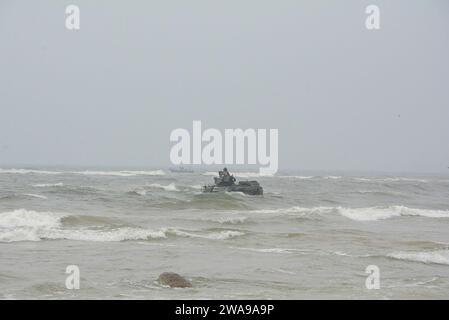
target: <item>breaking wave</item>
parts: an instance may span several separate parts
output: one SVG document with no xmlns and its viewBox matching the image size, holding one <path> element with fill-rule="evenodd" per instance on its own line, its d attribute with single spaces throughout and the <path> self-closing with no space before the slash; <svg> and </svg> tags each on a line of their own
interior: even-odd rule
<svg viewBox="0 0 449 320">
<path fill-rule="evenodd" d="M 60 182 L 58 183 L 49 183 L 35 184 L 31 186 L 35 187 L 39 187 L 43 188 L 48 187 L 57 187 L 64 186 L 64 184 Z"/>
<path fill-rule="evenodd" d="M 50 212 L 40 212 L 22 209 L 0 213 L 0 242 L 33 241 L 61 239 L 83 241 L 99 241 L 103 242 L 112 241 L 139 240 L 144 240 L 152 238 L 166 238 L 165 232 L 129 227 L 102 230 L 97 228 L 95 229 L 70 229 L 64 228 L 63 220 L 69 217 L 74 217 L 66 214 Z"/>
<path fill-rule="evenodd" d="M 216 240 L 225 240 L 244 235 L 243 232 L 231 230 L 214 230 L 206 232 L 202 231 L 188 231 L 175 228 L 162 228 L 158 230 L 147 229 L 136 227 L 124 226 L 118 227 L 116 223 L 105 217 L 89 216 L 81 216 L 52 212 L 40 212 L 22 209 L 0 213 L 0 242 L 34 241 L 51 240 L 67 240 L 101 242 L 113 242 L 135 240 L 163 239 L 170 236 L 207 239 Z"/>
<path fill-rule="evenodd" d="M 334 207 L 309 207 L 311 208 L 295 206 L 288 208 L 273 209 L 253 210 L 252 213 L 281 214 L 306 215 L 317 215 L 334 213 L 334 212 L 352 220 L 359 221 L 372 221 L 388 219 L 396 217 L 401 217 L 412 216 L 434 218 L 449 218 L 449 210 L 418 209 L 395 205 L 396 206 L 380 207 L 354 208 Z"/>
<path fill-rule="evenodd" d="M 400 260 L 405 260 L 415 262 L 419 262 L 429 264 L 438 264 L 449 265 L 449 250 L 435 250 L 437 251 L 421 252 L 397 252 L 389 254 L 388 257 Z"/>
<path fill-rule="evenodd" d="M 131 240 L 147 240 L 153 238 L 166 238 L 165 234 L 161 231 L 154 231 L 143 229 L 126 227 L 110 230 L 101 230 L 103 231 L 84 229 L 86 230 L 54 230 L 47 235 L 42 235 L 39 239 L 49 239 L 54 240 L 59 239 L 81 241 L 106 242 L 113 242 Z"/>
<path fill-rule="evenodd" d="M 422 209 L 410 208 L 403 206 L 390 206 L 388 207 L 377 207 L 359 208 L 355 209 L 338 207 L 337 210 L 341 215 L 353 220 L 360 221 L 372 221 L 388 219 L 396 217 L 407 216 L 415 216 L 433 218 L 449 218 L 449 210 L 440 210 Z"/>
<path fill-rule="evenodd" d="M 187 232 L 176 228 L 166 228 L 168 229 L 163 229 L 168 235 L 172 234 L 173 235 L 184 237 L 193 238 L 199 238 L 215 240 L 225 240 L 233 238 L 240 236 L 245 235 L 245 233 L 239 231 L 229 230 L 224 230 L 216 232 L 200 233 L 195 232 L 191 231 Z"/>
<path fill-rule="evenodd" d="M 309 208 L 305 207 L 294 206 L 289 208 L 271 209 L 254 210 L 251 212 L 256 213 L 277 214 L 292 214 L 297 215 L 295 214 L 304 215 L 308 215 L 328 213 L 332 212 L 335 209 L 332 207 L 313 207 Z"/>
<path fill-rule="evenodd" d="M 170 183 L 170 184 L 165 186 L 160 184 L 155 183 L 153 184 L 149 184 L 148 187 L 162 189 L 166 191 L 179 191 L 179 190 L 174 183 Z"/>
</svg>

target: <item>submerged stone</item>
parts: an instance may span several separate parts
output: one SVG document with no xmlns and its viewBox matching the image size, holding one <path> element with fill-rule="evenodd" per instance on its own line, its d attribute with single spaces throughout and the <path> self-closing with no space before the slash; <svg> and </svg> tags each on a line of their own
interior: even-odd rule
<svg viewBox="0 0 449 320">
<path fill-rule="evenodd" d="M 187 280 L 183 277 L 176 273 L 172 272 L 164 272 L 159 276 L 158 281 L 161 285 L 168 286 L 173 288 L 177 287 L 178 288 L 183 288 L 192 287 L 192 284 Z"/>
</svg>

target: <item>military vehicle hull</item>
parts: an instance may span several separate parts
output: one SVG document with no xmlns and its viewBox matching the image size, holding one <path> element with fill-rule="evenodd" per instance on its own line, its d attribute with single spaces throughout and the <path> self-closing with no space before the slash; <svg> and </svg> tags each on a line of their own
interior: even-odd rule
<svg viewBox="0 0 449 320">
<path fill-rule="evenodd" d="M 208 185 L 203 187 L 203 192 L 207 193 L 216 192 L 241 192 L 248 195 L 263 195 L 263 189 L 257 181 L 244 181 L 243 183 L 241 180 L 238 184 L 228 185 L 230 186 Z"/>
</svg>

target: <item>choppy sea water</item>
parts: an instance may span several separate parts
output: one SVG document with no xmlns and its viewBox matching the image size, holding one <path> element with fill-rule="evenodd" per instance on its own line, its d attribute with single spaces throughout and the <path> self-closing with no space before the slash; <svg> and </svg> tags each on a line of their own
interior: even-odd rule
<svg viewBox="0 0 449 320">
<path fill-rule="evenodd" d="M 238 193 L 201 194 L 201 186 L 212 181 L 212 172 L 172 173 L 166 170 L 59 170 L 53 169 L 0 169 L 0 299 L 103 299 L 334 299 L 449 299 L 449 176 L 365 175 L 303 175 L 296 173 L 280 173 L 273 177 L 261 177 L 253 173 L 236 173 L 238 180 L 257 179 L 264 188 L 264 196 L 249 196 Z M 191 281 L 194 287 L 186 289 L 171 289 L 159 285 L 156 280 L 161 272 L 175 271 Z M 81 289 L 68 291 L 65 286 L 67 265 L 78 265 L 81 275 Z M 377 265 L 380 271 L 380 290 L 368 290 L 365 285 L 368 265 Z"/>
</svg>

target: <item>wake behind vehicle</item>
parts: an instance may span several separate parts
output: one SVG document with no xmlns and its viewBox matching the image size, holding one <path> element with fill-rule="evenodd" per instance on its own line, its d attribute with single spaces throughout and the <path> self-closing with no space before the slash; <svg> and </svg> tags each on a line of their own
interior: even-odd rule
<svg viewBox="0 0 449 320">
<path fill-rule="evenodd" d="M 214 177 L 215 185 L 207 185 L 203 187 L 202 191 L 206 193 L 217 192 L 241 192 L 248 195 L 263 195 L 263 189 L 257 181 L 240 181 L 236 184 L 236 180 L 234 176 L 229 174 L 228 170 L 224 167 L 223 171 L 219 171 L 219 177 Z"/>
</svg>

